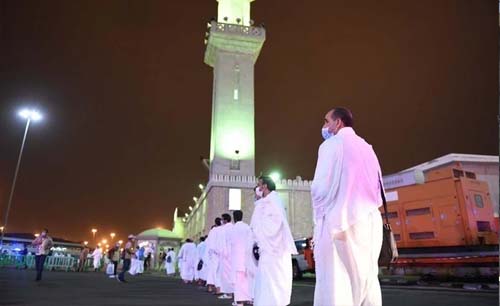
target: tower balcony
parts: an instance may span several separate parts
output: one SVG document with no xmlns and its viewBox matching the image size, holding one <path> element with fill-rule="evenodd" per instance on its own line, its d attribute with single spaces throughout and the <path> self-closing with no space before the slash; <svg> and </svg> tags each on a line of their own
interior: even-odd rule
<svg viewBox="0 0 500 306">
<path fill-rule="evenodd" d="M 209 24 L 207 35 L 205 43 L 207 45 L 205 53 L 204 62 L 209 66 L 214 67 L 217 53 L 221 51 L 224 52 L 230 52 L 250 55 L 254 63 L 255 63 L 265 40 L 265 31 L 264 27 L 247 26 L 225 23 L 219 23 L 215 21 L 211 21 Z"/>
</svg>

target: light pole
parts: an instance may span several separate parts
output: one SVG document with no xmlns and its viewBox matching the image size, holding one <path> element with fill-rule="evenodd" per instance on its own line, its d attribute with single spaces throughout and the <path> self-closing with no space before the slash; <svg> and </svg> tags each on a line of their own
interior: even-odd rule
<svg viewBox="0 0 500 306">
<path fill-rule="evenodd" d="M 21 117 L 26 120 L 26 125 L 22 142 L 14 175 L 13 181 L 10 192 L 7 206 L 4 219 L 3 228 L 1 232 L 0 241 L 0 248 L 3 247 L 4 229 L 7 229 L 8 221 L 9 214 L 14 192 L 23 152 L 27 135 L 31 121 L 37 122 L 42 119 L 42 115 L 37 110 L 31 109 L 23 109 L 17 114 Z"/>
<path fill-rule="evenodd" d="M 92 230 L 91 228 L 92 235 L 93 233 L 93 239 L 95 243 L 95 237 L 97 230 L 98 229 L 93 228 Z"/>
<path fill-rule="evenodd" d="M 111 243 L 116 235 L 115 233 L 110 233 L 111 241 Z"/>
</svg>

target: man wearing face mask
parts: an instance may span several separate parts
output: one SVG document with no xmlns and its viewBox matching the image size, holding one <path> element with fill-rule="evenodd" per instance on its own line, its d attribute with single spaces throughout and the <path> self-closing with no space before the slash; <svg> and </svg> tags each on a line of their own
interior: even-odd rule
<svg viewBox="0 0 500 306">
<path fill-rule="evenodd" d="M 316 273 L 316 283 L 314 301 L 314 306 L 365 305 L 382 305 L 380 285 L 378 279 L 378 259 L 382 243 L 382 220 L 378 208 L 382 205 L 379 181 L 381 170 L 377 157 L 371 146 L 354 132 L 352 113 L 344 108 L 335 108 L 326 114 L 322 134 L 324 140 L 319 149 L 317 165 L 311 189 L 315 228 L 314 229 L 314 249 Z"/>
<path fill-rule="evenodd" d="M 53 245 L 52 238 L 48 236 L 48 230 L 44 229 L 38 237 L 34 241 L 33 239 L 32 245 L 36 247 L 36 251 L 35 262 L 37 274 L 35 280 L 39 282 L 42 278 L 42 274 L 46 257 L 49 253 L 50 249 Z"/>
<path fill-rule="evenodd" d="M 291 255 L 297 253 L 294 241 L 288 223 L 284 206 L 276 190 L 275 182 L 269 177 L 263 176 L 259 178 L 256 194 L 261 197 L 256 203 L 253 215 L 251 221 L 251 228 L 253 232 L 255 240 L 259 248 L 259 259 L 254 282 L 254 306 L 284 306 L 290 304 L 293 277 Z"/>
</svg>

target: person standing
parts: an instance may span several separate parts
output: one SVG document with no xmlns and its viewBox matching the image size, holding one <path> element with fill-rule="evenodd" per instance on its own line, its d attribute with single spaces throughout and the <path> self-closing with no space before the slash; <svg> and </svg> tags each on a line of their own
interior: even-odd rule
<svg viewBox="0 0 500 306">
<path fill-rule="evenodd" d="M 168 276 L 172 276 L 175 275 L 175 265 L 176 255 L 173 248 L 170 248 L 166 254 L 165 264 L 167 277 Z"/>
<path fill-rule="evenodd" d="M 35 259 L 36 273 L 36 281 L 40 281 L 42 278 L 42 274 L 44 266 L 45 260 L 50 251 L 50 248 L 52 248 L 53 244 L 52 238 L 48 234 L 48 230 L 44 229 L 38 237 L 32 241 L 32 245 L 36 247 Z"/>
<path fill-rule="evenodd" d="M 206 237 L 202 236 L 198 245 L 197 246 L 198 254 L 198 258 L 196 270 L 195 277 L 198 283 L 198 285 L 204 285 L 206 281 L 206 264 L 204 261 L 206 250 L 206 241 L 205 243 Z"/>
<path fill-rule="evenodd" d="M 214 222 L 215 224 L 210 231 L 207 240 L 207 250 L 208 260 L 205 261 L 208 263 L 207 270 L 207 282 L 208 292 L 216 294 L 220 294 L 220 282 L 218 278 L 217 272 L 219 265 L 219 250 L 217 244 L 218 238 L 221 228 L 221 218 L 217 217 Z"/>
<path fill-rule="evenodd" d="M 93 257 L 93 261 L 94 271 L 97 272 L 100 268 L 101 264 L 101 260 L 103 256 L 103 254 L 101 248 L 98 246 L 97 245 L 91 256 Z"/>
<path fill-rule="evenodd" d="M 254 299 L 254 306 L 284 306 L 290 304 L 293 276 L 291 255 L 297 254 L 297 250 L 288 223 L 283 203 L 276 191 L 276 187 L 274 181 L 269 177 L 265 176 L 261 176 L 258 181 L 257 195 L 261 197 L 256 203 L 252 217 L 251 226 L 255 240 L 259 249 L 259 258 L 257 270 L 255 278 Z"/>
<path fill-rule="evenodd" d="M 232 281 L 231 252 L 230 237 L 229 233 L 232 231 L 233 225 L 231 221 L 231 216 L 226 213 L 221 216 L 222 218 L 222 224 L 218 244 L 219 254 L 219 267 L 217 273 L 220 280 L 220 292 L 224 294 L 220 296 L 219 295 L 219 299 L 231 299 L 234 289 Z"/>
<path fill-rule="evenodd" d="M 126 243 L 122 254 L 123 264 L 122 270 L 120 274 L 118 276 L 117 280 L 121 282 L 126 282 L 125 277 L 125 273 L 130 269 L 131 261 L 132 257 L 135 256 L 135 236 L 129 234 L 127 243 Z"/>
<path fill-rule="evenodd" d="M 88 246 L 85 245 L 80 254 L 78 264 L 77 272 L 83 272 L 85 269 L 85 267 L 88 255 L 89 255 L 89 250 Z"/>
<path fill-rule="evenodd" d="M 252 251 L 254 241 L 253 240 L 253 234 L 250 226 L 242 221 L 243 217 L 243 213 L 240 209 L 233 212 L 233 216 L 235 223 L 229 235 L 230 245 L 231 251 L 232 283 L 234 287 L 234 302 L 238 305 L 242 305 L 253 301 L 253 287 L 254 275 L 256 268 L 253 258 Z"/>
<path fill-rule="evenodd" d="M 198 252 L 195 243 L 190 239 L 186 239 L 186 241 L 181 248 L 178 254 L 178 260 L 182 263 L 180 267 L 181 271 L 180 270 L 181 277 L 185 284 L 189 284 L 193 282 L 194 278 L 194 273 L 197 263 L 198 256 Z"/>
<path fill-rule="evenodd" d="M 358 305 L 378 306 L 382 304 L 381 291 L 378 279 L 378 260 L 382 243 L 382 230 L 383 224 L 379 209 L 382 204 L 381 197 L 381 169 L 376 155 L 371 145 L 354 132 L 352 114 L 347 108 L 336 108 L 326 113 L 322 130 L 324 141 L 319 148 L 317 164 L 311 190 L 314 219 L 314 250 L 316 270 L 316 284 L 314 298 L 314 306 Z"/>
<path fill-rule="evenodd" d="M 108 277 L 112 278 L 116 278 L 117 273 L 117 269 L 120 258 L 120 253 L 119 251 L 120 245 L 118 242 L 115 246 L 108 251 L 108 257 L 110 261 L 113 265 L 114 267 L 113 274 Z"/>
</svg>

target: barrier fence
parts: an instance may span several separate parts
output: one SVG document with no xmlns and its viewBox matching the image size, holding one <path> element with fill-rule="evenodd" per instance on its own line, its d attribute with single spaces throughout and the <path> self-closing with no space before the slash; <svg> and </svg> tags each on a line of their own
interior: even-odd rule
<svg viewBox="0 0 500 306">
<path fill-rule="evenodd" d="M 8 267 L 12 268 L 25 269 L 35 269 L 35 255 L 12 255 L 0 254 L 0 268 Z M 67 271 L 76 271 L 78 267 L 79 263 L 79 259 L 72 257 L 47 256 L 45 261 L 44 268 L 45 270 L 56 271 L 54 270 Z M 83 269 L 85 271 L 94 269 L 93 264 L 93 258 L 88 258 L 85 262 Z M 103 261 L 101 261 L 101 269 L 103 266 Z"/>
</svg>

